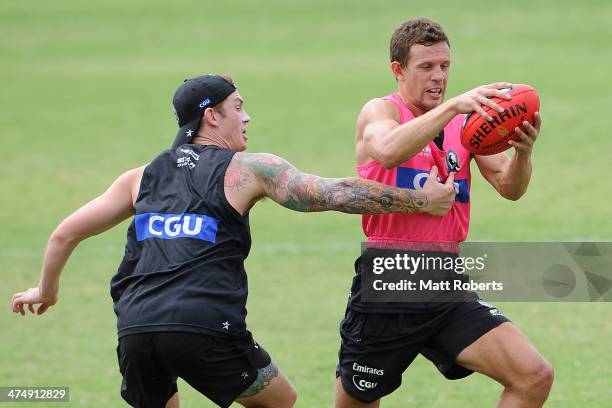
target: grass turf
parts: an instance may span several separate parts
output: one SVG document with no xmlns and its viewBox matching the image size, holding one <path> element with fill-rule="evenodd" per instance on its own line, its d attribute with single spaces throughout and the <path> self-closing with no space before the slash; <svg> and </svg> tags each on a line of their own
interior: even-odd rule
<svg viewBox="0 0 612 408">
<path fill-rule="evenodd" d="M 531 83 L 541 94 L 544 125 L 534 153 L 534 174 L 528 194 L 518 202 L 503 202 L 476 173 L 473 188 L 471 240 L 611 240 L 612 232 L 607 155 L 612 146 L 606 130 L 611 129 L 609 72 L 612 6 L 608 2 L 529 1 L 416 4 L 397 1 L 255 1 L 201 2 L 176 1 L 37 2 L 29 0 L 0 4 L 0 87 L 0 140 L 3 156 L 0 181 L 0 267 L 3 272 L 0 299 L 9 300 L 13 292 L 37 283 L 44 244 L 55 225 L 69 212 L 101 192 L 121 171 L 145 163 L 169 144 L 177 130 L 170 107 L 171 94 L 184 77 L 210 72 L 231 73 L 237 82 L 251 117 L 249 150 L 276 152 L 306 171 L 328 176 L 353 175 L 354 121 L 365 100 L 392 91 L 395 85 L 387 66 L 387 43 L 392 30 L 404 20 L 424 14 L 442 23 L 451 39 L 453 62 L 447 97 L 494 80 Z M 249 327 L 298 387 L 300 407 L 331 407 L 338 337 L 337 331 L 361 237 L 359 217 L 336 214 L 297 214 L 267 202 L 252 210 L 253 251 L 246 264 L 250 276 Z M 80 246 L 63 274 L 60 303 L 40 319 L 0 313 L 0 386 L 63 385 L 71 387 L 71 406 L 104 407 L 121 405 L 115 348 L 116 338 L 108 282 L 120 260 L 125 233 L 125 224 Z M 600 408 L 612 401 L 608 341 L 612 334 L 609 304 L 509 303 L 497 306 L 525 330 L 533 342 L 556 368 L 556 379 L 549 406 Z M 457 382 L 444 381 L 427 361 L 419 358 L 404 375 L 404 387 L 383 401 L 386 408 L 494 406 L 501 386 L 479 375 Z M 185 406 L 213 406 L 183 383 L 180 394 Z"/>
</svg>

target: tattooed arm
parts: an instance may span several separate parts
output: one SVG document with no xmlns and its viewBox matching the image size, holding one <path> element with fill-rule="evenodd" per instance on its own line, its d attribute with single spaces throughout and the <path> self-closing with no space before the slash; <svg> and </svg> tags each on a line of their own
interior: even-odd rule
<svg viewBox="0 0 612 408">
<path fill-rule="evenodd" d="M 433 168 L 427 181 L 422 190 L 403 189 L 360 178 L 325 178 L 301 172 L 288 162 L 277 156 L 270 154 L 237 153 L 227 170 L 225 190 L 229 200 L 240 195 L 251 198 L 247 209 L 259 199 L 268 196 L 276 202 L 290 209 L 305 212 L 324 211 L 331 210 L 349 213 L 368 214 L 400 212 L 426 212 L 436 215 L 443 215 L 450 209 L 455 195 L 452 174 L 443 185 L 436 181 L 437 169 Z"/>
</svg>

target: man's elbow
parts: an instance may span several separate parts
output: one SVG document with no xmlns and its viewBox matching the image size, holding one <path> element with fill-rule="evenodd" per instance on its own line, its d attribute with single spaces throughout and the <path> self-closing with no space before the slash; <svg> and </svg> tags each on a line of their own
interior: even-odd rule
<svg viewBox="0 0 612 408">
<path fill-rule="evenodd" d="M 386 148 L 378 149 L 372 154 L 374 159 L 387 169 L 391 169 L 395 167 L 401 163 L 401 158 L 398 157 L 397 154 L 390 149 Z"/>
<path fill-rule="evenodd" d="M 504 195 L 503 197 L 508 200 L 511 201 L 516 201 L 520 199 L 523 195 L 522 193 L 520 194 L 512 194 Z"/>
<path fill-rule="evenodd" d="M 380 162 L 383 167 L 388 170 L 389 170 L 397 166 L 401 163 L 401 160 L 397 160 L 396 158 L 392 157 L 387 157 L 382 161 Z"/>
<path fill-rule="evenodd" d="M 503 185 L 499 192 L 502 197 L 510 201 L 516 201 L 520 199 L 526 193 L 526 189 L 524 189 L 516 190 L 518 189 L 504 188 Z"/>
<path fill-rule="evenodd" d="M 71 246 L 76 246 L 81 240 L 81 238 L 69 228 L 65 227 L 64 225 L 60 224 L 54 231 L 51 235 L 49 239 L 49 243 L 55 243 L 60 245 Z"/>
</svg>

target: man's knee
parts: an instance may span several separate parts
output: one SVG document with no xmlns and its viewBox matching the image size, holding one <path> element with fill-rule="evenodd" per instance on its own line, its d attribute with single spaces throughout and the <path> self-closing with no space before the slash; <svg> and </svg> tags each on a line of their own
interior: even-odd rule
<svg viewBox="0 0 612 408">
<path fill-rule="evenodd" d="M 276 394 L 272 400 L 260 401 L 246 401 L 244 400 L 238 402 L 246 408 L 293 408 L 297 400 L 297 392 L 294 387 L 289 383 L 286 388 L 280 393 Z"/>
<path fill-rule="evenodd" d="M 526 369 L 517 374 L 515 382 L 507 385 L 517 392 L 533 401 L 545 401 L 547 398 L 553 382 L 554 376 L 554 369 L 547 361 L 540 357 L 540 361 L 533 363 Z"/>
<path fill-rule="evenodd" d="M 535 371 L 532 376 L 532 388 L 537 395 L 544 400 L 546 400 L 551 389 L 554 378 L 554 370 L 551 364 L 546 361 L 543 358 Z"/>
<path fill-rule="evenodd" d="M 297 400 L 298 395 L 296 390 L 291 384 L 288 390 L 287 394 L 285 399 L 286 403 L 285 407 L 290 408 L 292 408 L 295 404 Z"/>
<path fill-rule="evenodd" d="M 293 408 L 297 400 L 298 395 L 296 389 L 290 383 L 288 385 L 279 397 L 272 402 L 268 405 L 263 406 L 260 408 Z"/>
<path fill-rule="evenodd" d="M 166 403 L 165 408 L 178 408 L 180 407 L 179 398 L 179 394 L 177 391 Z"/>
</svg>

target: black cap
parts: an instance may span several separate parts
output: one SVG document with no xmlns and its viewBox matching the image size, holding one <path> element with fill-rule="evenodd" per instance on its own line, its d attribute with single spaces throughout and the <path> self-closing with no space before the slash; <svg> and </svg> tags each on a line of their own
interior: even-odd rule
<svg viewBox="0 0 612 408">
<path fill-rule="evenodd" d="M 181 145 L 190 143 L 192 137 L 197 133 L 200 123 L 203 111 L 208 108 L 216 106 L 237 89 L 231 82 L 218 75 L 206 75 L 184 80 L 186 81 L 176 90 L 173 100 L 173 105 L 177 121 L 180 129 L 171 148 L 175 148 Z"/>
</svg>

